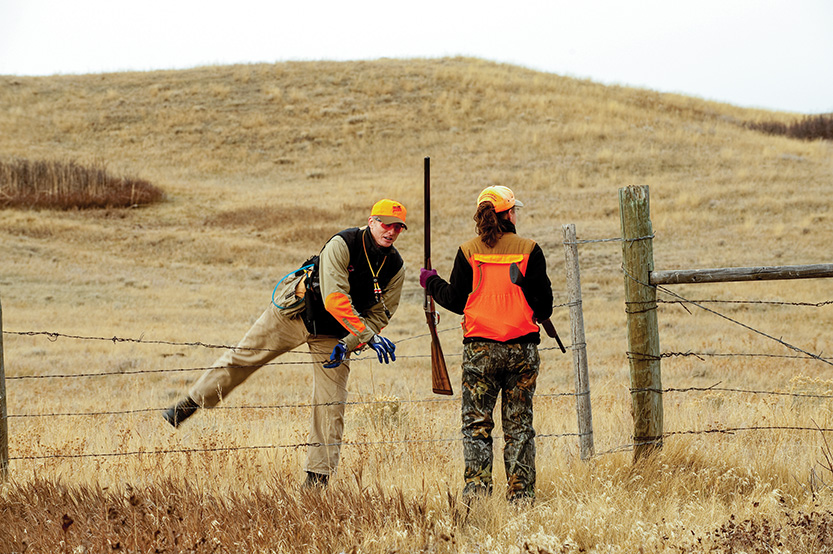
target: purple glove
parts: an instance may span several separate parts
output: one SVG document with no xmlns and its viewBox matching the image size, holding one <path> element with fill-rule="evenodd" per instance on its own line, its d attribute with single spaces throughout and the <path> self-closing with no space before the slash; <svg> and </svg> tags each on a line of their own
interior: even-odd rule
<svg viewBox="0 0 833 554">
<path fill-rule="evenodd" d="M 427 279 L 432 276 L 437 276 L 437 271 L 433 269 L 429 270 L 421 267 L 419 280 L 421 288 L 426 288 Z"/>
</svg>

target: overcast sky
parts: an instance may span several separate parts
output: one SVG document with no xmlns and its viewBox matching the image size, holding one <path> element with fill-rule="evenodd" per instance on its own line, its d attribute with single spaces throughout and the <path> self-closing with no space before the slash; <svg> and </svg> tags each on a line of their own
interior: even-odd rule
<svg viewBox="0 0 833 554">
<path fill-rule="evenodd" d="M 393 0 L 240 0 L 220 2 L 209 0 L 0 0 L 0 75 L 42 75 L 187 68 L 203 65 L 311 60 L 348 60 L 388 58 L 429 58 L 464 55 L 600 82 L 678 93 L 744 106 L 811 114 L 833 112 L 833 0 L 478 0 L 420 0 L 404 2 Z"/>
</svg>

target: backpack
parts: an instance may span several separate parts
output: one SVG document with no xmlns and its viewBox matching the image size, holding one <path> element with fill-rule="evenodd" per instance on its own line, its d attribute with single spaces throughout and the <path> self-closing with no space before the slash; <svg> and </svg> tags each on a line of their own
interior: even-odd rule
<svg viewBox="0 0 833 554">
<path fill-rule="evenodd" d="M 299 314 L 305 307 L 305 298 L 309 289 L 309 280 L 315 270 L 318 260 L 318 256 L 314 256 L 305 261 L 301 267 L 287 274 L 280 279 L 273 290 L 272 297 L 272 304 L 285 315 L 290 317 Z"/>
</svg>

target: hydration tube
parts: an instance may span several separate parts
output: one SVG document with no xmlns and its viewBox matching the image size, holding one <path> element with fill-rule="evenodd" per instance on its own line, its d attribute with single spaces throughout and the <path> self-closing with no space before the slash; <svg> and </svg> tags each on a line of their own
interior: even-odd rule
<svg viewBox="0 0 833 554">
<path fill-rule="evenodd" d="M 314 264 L 308 264 L 297 269 L 287 274 L 279 280 L 273 290 L 272 295 L 272 303 L 276 308 L 281 309 L 285 309 L 289 308 L 285 306 L 279 306 L 275 301 L 275 295 L 281 283 L 289 277 L 294 276 L 299 274 L 299 272 L 304 272 L 314 267 Z"/>
</svg>

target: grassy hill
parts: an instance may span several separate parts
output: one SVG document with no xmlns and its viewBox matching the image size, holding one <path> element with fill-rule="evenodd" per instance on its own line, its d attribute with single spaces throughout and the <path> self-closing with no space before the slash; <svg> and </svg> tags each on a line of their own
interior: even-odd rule
<svg viewBox="0 0 833 554">
<path fill-rule="evenodd" d="M 618 188 L 633 185 L 650 186 L 656 269 L 826 263 L 833 224 L 833 147 L 829 141 L 807 142 L 750 131 L 747 122 L 793 122 L 797 115 L 746 109 L 684 96 L 593 83 L 476 59 L 453 58 L 350 62 L 301 62 L 197 68 L 189 70 L 44 77 L 0 76 L 0 159 L 75 160 L 149 181 L 166 192 L 165 202 L 137 209 L 69 211 L 0 210 L 0 282 L 7 376 L 123 372 L 123 378 L 9 380 L 9 414 L 138 411 L 104 418 L 107 434 L 96 434 L 101 416 L 10 418 L 10 456 L 304 443 L 306 410 L 240 410 L 251 405 L 304 404 L 312 378 L 302 365 L 263 369 L 226 400 L 229 408 L 201 415 L 178 435 L 160 425 L 158 410 L 181 396 L 197 374 L 179 369 L 209 366 L 219 350 L 171 343 L 234 344 L 266 306 L 274 283 L 318 249 L 334 231 L 364 223 L 371 204 L 381 197 L 396 198 L 407 206 L 409 227 L 397 243 L 410 271 L 402 306 L 386 334 L 399 343 L 399 362 L 387 368 L 366 360 L 354 363 L 350 399 L 383 403 L 348 407 L 346 441 L 440 440 L 459 435 L 459 403 L 407 403 L 430 396 L 422 294 L 416 278 L 422 261 L 422 158 L 432 157 L 432 262 L 447 277 L 457 245 L 472 235 L 476 194 L 488 184 L 507 184 L 523 202 L 518 232 L 539 241 L 546 253 L 558 305 L 565 302 L 561 224 L 575 223 L 579 240 L 619 237 Z M 743 520 L 788 530 L 785 516 L 829 510 L 829 491 L 811 476 L 833 479 L 820 463 L 821 434 L 774 432 L 745 435 L 678 435 L 668 440 L 661 459 L 634 469 L 626 450 L 581 463 L 573 439 L 539 439 L 539 503 L 520 519 L 496 497 L 486 513 L 460 520 L 459 505 L 446 501 L 460 492 L 462 467 L 459 444 L 436 443 L 363 449 L 345 446 L 340 494 L 361 505 L 363 482 L 379 485 L 346 538 L 335 530 L 314 546 L 322 551 L 373 547 L 507 550 L 525 543 L 554 551 L 688 547 L 691 536 L 727 546 L 726 522 Z M 10 467 L 17 484 L 1 490 L 6 503 L 25 496 L 41 479 L 138 487 L 154 498 L 159 487 L 196 486 L 196 499 L 260 490 L 266 472 L 292 484 L 299 480 L 299 454 L 293 449 L 188 456 L 146 457 L 16 459 Z M 663 361 L 664 387 L 711 386 L 825 394 L 833 381 L 828 365 L 800 360 L 706 357 L 735 351 L 782 355 L 785 349 L 703 312 L 663 304 L 660 314 L 662 351 L 702 353 Z M 631 429 L 620 243 L 582 244 L 580 254 L 597 453 L 629 444 Z M 829 404 L 780 397 L 711 393 L 666 396 L 666 431 L 760 424 L 833 427 Z M 816 353 L 830 351 L 830 309 L 742 303 L 720 305 L 717 310 Z M 573 398 L 552 396 L 572 390 L 571 357 L 545 350 L 535 420 L 539 434 L 575 433 Z M 830 300 L 829 281 L 813 281 L 674 287 L 687 298 L 818 303 Z M 393 489 L 436 516 L 436 525 L 419 519 L 413 543 L 371 517 Z M 440 328 L 454 383 L 459 383 L 457 317 L 443 312 Z M 125 337 L 163 344 L 20 335 L 28 330 L 97 338 Z M 561 306 L 553 321 L 569 343 L 569 313 Z M 280 517 L 308 514 L 307 499 L 287 496 L 300 504 Z M 404 416 L 393 423 L 375 407 L 391 405 Z M 187 533 L 206 536 L 196 521 Z"/>
</svg>

